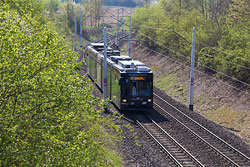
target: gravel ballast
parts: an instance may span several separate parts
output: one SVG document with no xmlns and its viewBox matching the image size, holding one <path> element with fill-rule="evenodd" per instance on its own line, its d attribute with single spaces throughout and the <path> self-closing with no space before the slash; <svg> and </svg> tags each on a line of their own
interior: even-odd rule
<svg viewBox="0 0 250 167">
<path fill-rule="evenodd" d="M 129 167 L 133 166 L 142 167 L 160 167 L 171 166 L 167 159 L 169 158 L 165 154 L 161 152 L 158 146 L 154 143 L 152 141 L 134 122 L 133 120 L 126 116 L 126 113 L 119 113 L 124 115 L 124 117 L 120 119 L 117 119 L 116 124 L 120 125 L 123 131 L 122 136 L 123 138 L 121 143 L 117 143 L 118 148 L 117 149 L 122 155 L 124 162 L 123 166 Z M 168 101 L 181 110 L 185 112 L 189 116 L 194 119 L 205 127 L 236 148 L 249 157 L 250 155 L 250 147 L 246 144 L 238 137 L 227 131 L 225 129 L 211 121 L 208 120 L 199 114 L 191 111 L 183 105 L 175 101 L 164 92 L 158 89 L 159 88 L 154 88 L 155 91 Z M 118 110 L 110 104 L 107 113 L 102 113 L 106 116 L 110 116 L 114 112 Z M 94 94 L 102 98 L 101 92 L 97 88 Z M 86 73 L 83 67 L 80 71 L 80 75 L 85 75 Z M 198 152 L 197 155 L 202 156 L 202 150 L 199 154 Z M 129 125 L 132 128 L 128 128 L 128 123 Z"/>
</svg>

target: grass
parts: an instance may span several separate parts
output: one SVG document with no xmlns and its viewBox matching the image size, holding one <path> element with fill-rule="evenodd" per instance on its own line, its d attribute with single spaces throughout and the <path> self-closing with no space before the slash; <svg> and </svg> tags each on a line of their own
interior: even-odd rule
<svg viewBox="0 0 250 167">
<path fill-rule="evenodd" d="M 210 98 L 206 93 L 200 93 L 202 94 L 195 95 L 194 98 L 194 103 L 198 105 L 201 110 L 202 110 L 207 108 L 207 104 L 206 106 L 207 102 L 211 99 Z"/>
<path fill-rule="evenodd" d="M 122 160 L 121 156 L 117 155 L 119 154 L 114 151 L 112 150 L 114 149 L 107 149 L 105 150 L 106 154 L 105 156 L 109 158 L 106 158 L 111 162 L 109 162 L 112 167 L 122 167 L 123 165 L 123 158 Z"/>
<path fill-rule="evenodd" d="M 229 106 L 222 106 L 214 110 L 207 110 L 207 106 L 210 100 L 209 96 L 205 93 L 201 93 L 196 95 L 195 97 L 194 102 L 198 107 L 199 105 L 199 111 L 203 116 L 212 121 L 220 125 L 224 128 L 238 136 L 244 141 L 248 144 L 250 145 L 250 112 L 244 111 L 238 111 Z M 184 85 L 178 78 L 176 73 L 166 73 L 160 75 L 156 77 L 154 77 L 154 85 L 160 89 L 166 92 L 167 94 L 183 104 L 187 104 L 188 100 L 185 94 L 186 91 Z M 157 66 L 154 66 L 150 67 L 155 74 L 158 68 Z"/>
<path fill-rule="evenodd" d="M 154 79 L 154 85 L 162 90 L 167 91 L 165 92 L 171 96 L 175 96 L 175 97 L 179 96 L 183 97 L 185 90 L 184 85 L 185 84 L 178 80 L 176 74 L 172 73 L 168 74 L 163 74 Z M 154 68 L 151 69 L 154 70 Z"/>
<path fill-rule="evenodd" d="M 186 104 L 187 100 L 187 98 L 185 95 L 185 89 L 184 84 L 182 81 L 178 80 L 177 74 L 171 73 L 165 73 L 158 76 L 154 76 L 154 86 L 155 86 L 160 89 L 166 92 L 169 96 L 174 97 L 178 102 L 179 100 L 182 104 Z M 156 74 L 156 72 L 159 67 L 157 66 L 151 66 L 150 69 L 154 72 L 152 73 Z"/>
<path fill-rule="evenodd" d="M 121 50 L 121 54 L 126 55 L 128 55 L 128 47 L 127 46 L 123 46 L 125 47 L 121 48 L 120 52 Z"/>
<path fill-rule="evenodd" d="M 249 137 L 250 131 L 250 113 L 245 111 L 239 111 L 235 110 L 230 107 L 226 106 L 223 106 L 215 110 L 210 111 L 206 111 L 202 112 L 203 115 L 209 119 L 212 120 L 218 124 L 219 124 L 236 135 L 240 136 L 247 144 L 250 144 L 250 135 Z"/>
</svg>

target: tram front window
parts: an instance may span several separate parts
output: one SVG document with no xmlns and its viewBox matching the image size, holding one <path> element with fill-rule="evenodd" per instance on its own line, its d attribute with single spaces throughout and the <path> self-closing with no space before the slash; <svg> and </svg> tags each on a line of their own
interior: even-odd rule
<svg viewBox="0 0 250 167">
<path fill-rule="evenodd" d="M 130 82 L 125 82 L 122 84 L 123 90 L 122 88 L 122 93 L 123 97 L 129 97 L 146 96 L 151 96 L 152 88 L 152 82 L 138 81 L 128 81 Z"/>
</svg>

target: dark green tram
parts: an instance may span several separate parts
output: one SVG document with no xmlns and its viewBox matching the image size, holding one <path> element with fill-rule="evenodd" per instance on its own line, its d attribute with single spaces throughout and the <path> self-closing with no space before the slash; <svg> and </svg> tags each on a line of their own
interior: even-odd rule
<svg viewBox="0 0 250 167">
<path fill-rule="evenodd" d="M 130 57 L 121 55 L 119 51 L 112 50 L 111 48 L 108 48 L 107 71 L 107 95 L 120 110 L 143 110 L 152 109 L 153 103 L 153 75 L 152 71 L 139 61 L 132 60 Z M 103 64 L 104 58 L 103 53 L 104 47 L 103 43 L 93 43 L 87 47 L 85 54 L 85 60 L 87 64 L 87 71 L 89 76 L 97 85 L 103 91 Z"/>
</svg>

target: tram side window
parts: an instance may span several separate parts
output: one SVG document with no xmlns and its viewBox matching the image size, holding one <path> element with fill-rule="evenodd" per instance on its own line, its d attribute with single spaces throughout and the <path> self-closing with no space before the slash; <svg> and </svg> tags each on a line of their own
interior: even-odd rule
<svg viewBox="0 0 250 167">
<path fill-rule="evenodd" d="M 130 97 L 131 95 L 131 93 L 130 82 L 123 81 L 121 82 L 122 92 L 122 96 L 125 97 Z"/>
</svg>

